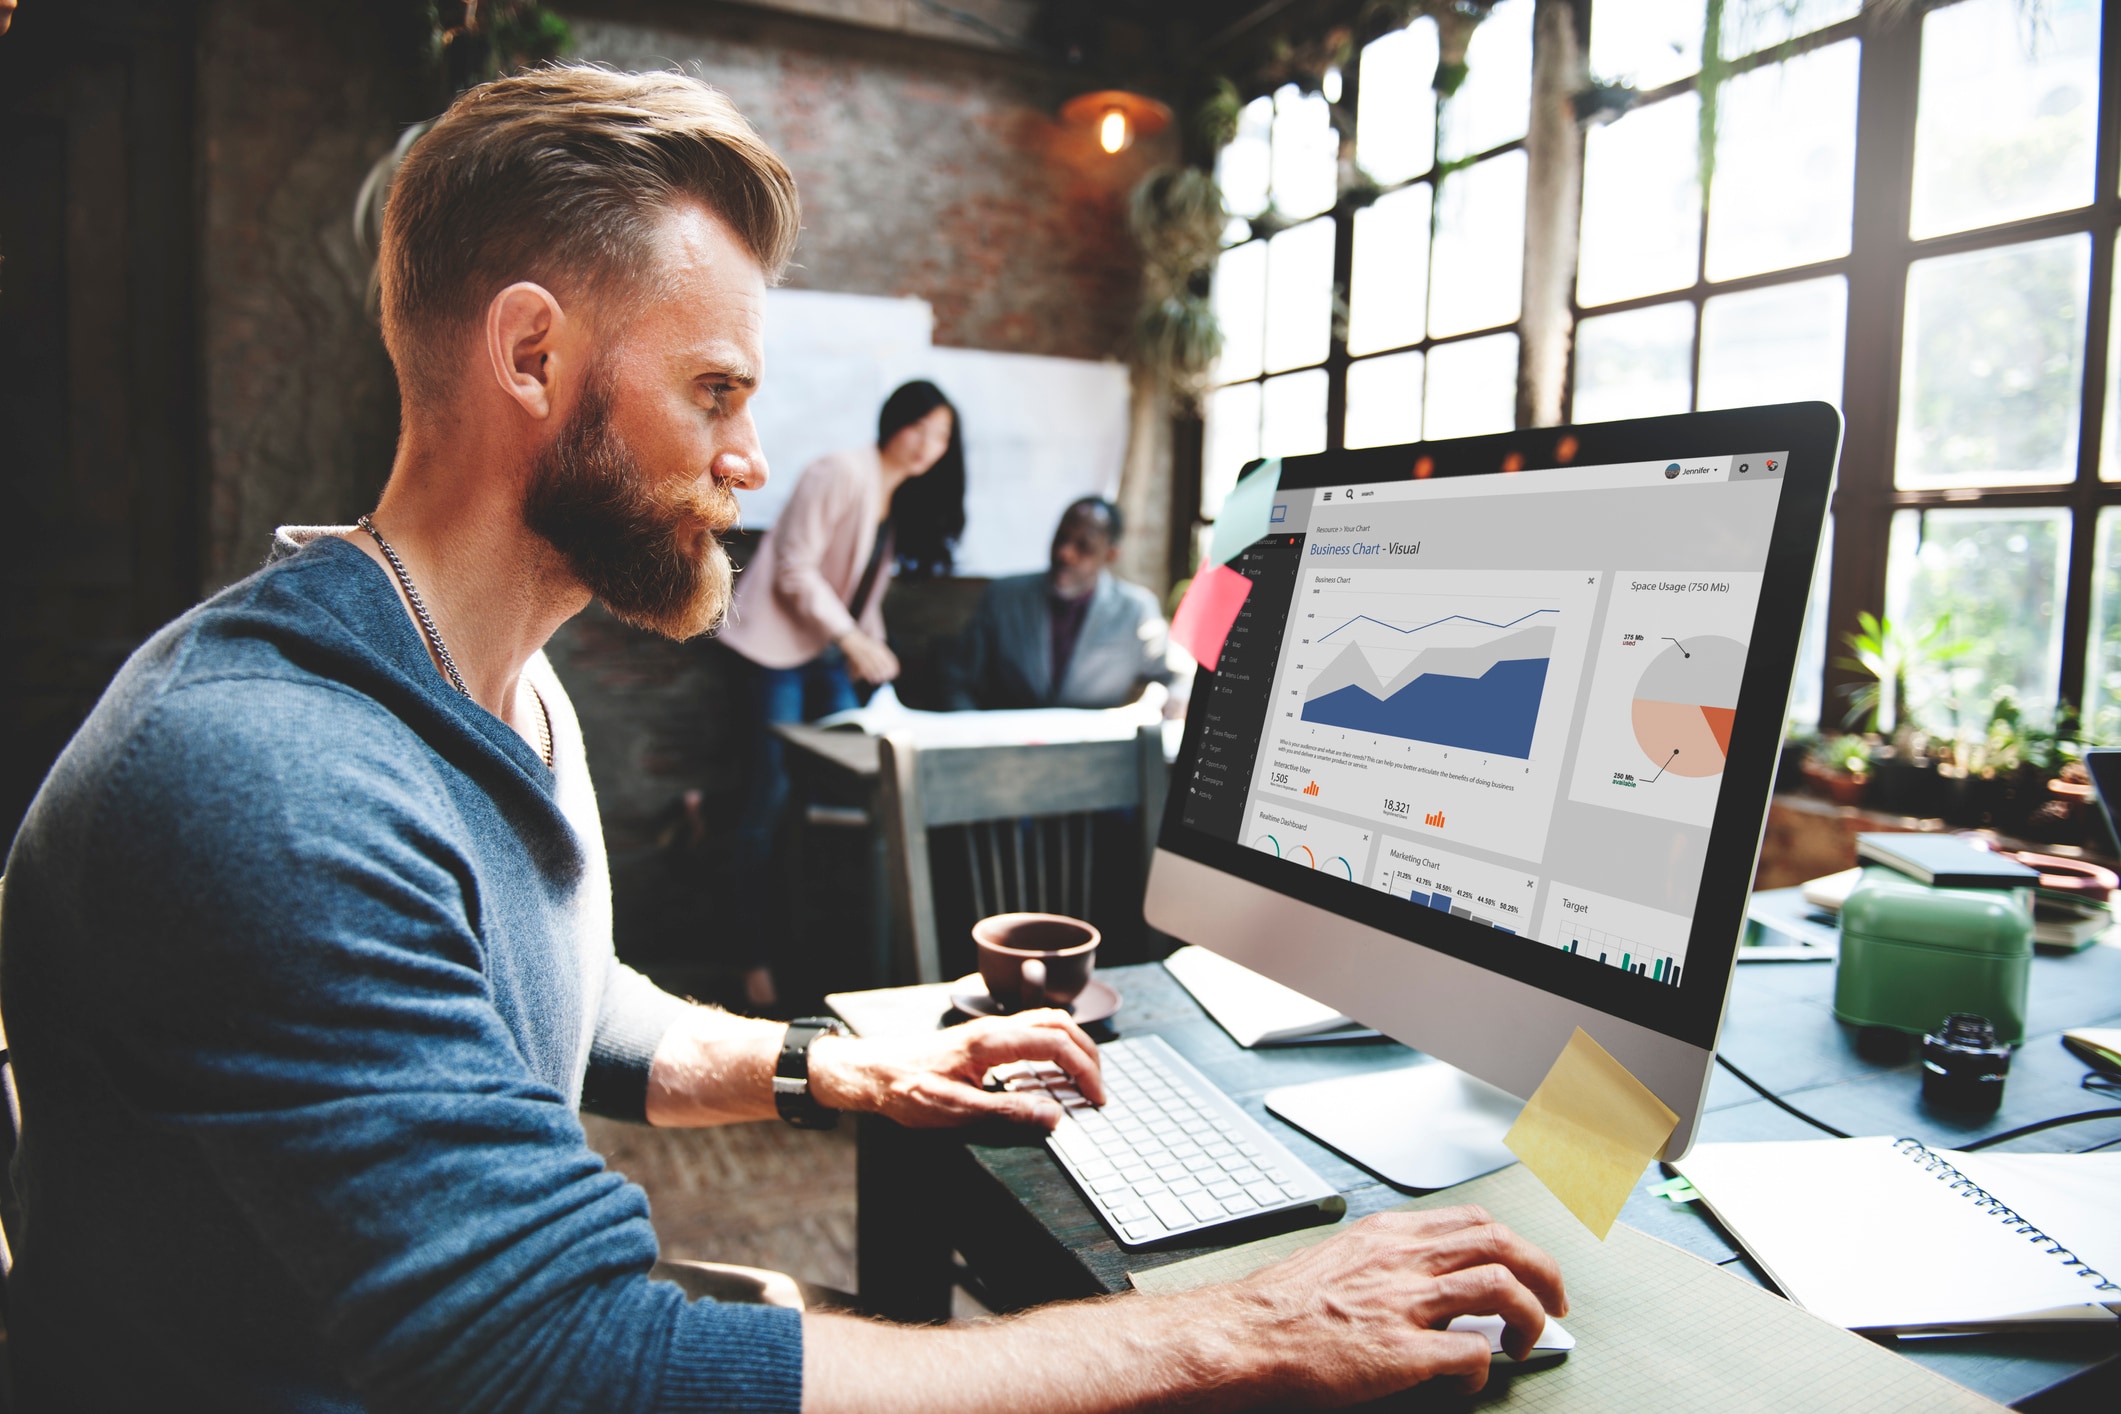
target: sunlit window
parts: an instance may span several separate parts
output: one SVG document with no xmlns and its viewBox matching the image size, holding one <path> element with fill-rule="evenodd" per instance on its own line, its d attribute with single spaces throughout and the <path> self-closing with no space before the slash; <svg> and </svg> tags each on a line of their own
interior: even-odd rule
<svg viewBox="0 0 2121 1414">
<path fill-rule="evenodd" d="M 1438 192 L 1428 331 L 1438 337 L 1505 325 L 1518 318 L 1522 293 L 1526 158 L 1520 150 L 1499 155 L 1447 178 Z"/>
<path fill-rule="evenodd" d="M 1812 400 L 1838 403 L 1843 383 L 1847 290 L 1845 277 L 1837 276 L 1779 284 L 1708 298 L 1702 310 L 1697 408 L 1708 409 Z"/>
<path fill-rule="evenodd" d="M 1623 82 L 1647 92 L 1697 73 L 1700 67 L 1705 17 L 1704 0 L 1603 0 L 1592 8 L 1589 57 L 1592 74 L 1607 82 Z"/>
<path fill-rule="evenodd" d="M 2006 698 L 2034 724 L 2053 721 L 2063 642 L 2059 595 L 2066 575 L 2070 514 L 2062 508 L 2012 510 L 1976 509 L 1902 510 L 1893 517 L 1889 551 L 1886 610 L 1888 621 L 1906 643 L 1908 700 L 1903 711 L 1920 730 L 1946 738 L 1985 731 L 1999 701 Z"/>
<path fill-rule="evenodd" d="M 2039 484 L 2075 478 L 2091 240 L 2080 234 L 1917 261 L 1908 276 L 1897 457 L 1898 484 L 1913 487 Z"/>
<path fill-rule="evenodd" d="M 1577 291 L 1578 302 L 1585 307 L 1688 287 L 1695 283 L 1700 262 L 1701 208 L 1698 155 L 1699 99 L 1688 93 L 1632 112 L 1587 134 Z"/>
<path fill-rule="evenodd" d="M 1705 265 L 1708 279 L 1716 281 L 1832 259 L 1849 253 L 1852 228 L 1859 42 L 1851 40 L 1738 74 L 1721 86 L 1718 105 L 1715 170 L 1710 202 Z"/>
<path fill-rule="evenodd" d="M 1574 420 L 1580 422 L 1596 422 L 1681 413 L 1689 410 L 1696 318 L 1692 303 L 1676 302 L 1584 319 L 1576 326 Z"/>
<path fill-rule="evenodd" d="M 1430 351 L 1426 371 L 1425 438 L 1433 440 L 1506 431 L 1514 426 L 1519 337 L 1513 333 L 1502 334 L 1438 345 Z"/>
<path fill-rule="evenodd" d="M 1368 44 L 1362 52 L 1359 72 L 1361 91 L 1357 152 L 1359 165 L 1371 179 L 1387 186 L 1426 174 L 1435 156 L 1436 97 L 1431 83 L 1440 55 L 1435 21 L 1422 17 L 1404 29 L 1388 33 Z"/>
<path fill-rule="evenodd" d="M 1967 0 L 1927 13 L 1922 26 L 1922 74 L 1915 147 L 1915 187 L 1909 230 L 1916 238 L 1959 231 L 2086 205 L 2093 197 L 2099 90 L 2100 7 L 2092 0 L 2048 0 L 2037 6 L 2014 0 Z"/>
<path fill-rule="evenodd" d="M 1271 137 L 1272 205 L 1283 218 L 1296 219 L 1322 213 L 1332 206 L 1336 197 L 1338 138 L 1331 124 L 1329 106 L 1321 94 L 1301 92 L 1294 84 L 1285 86 L 1275 94 Z"/>
<path fill-rule="evenodd" d="M 1468 75 L 1456 94 L 1443 107 L 1438 153 L 1444 161 L 1456 161 L 1524 138 L 1528 126 L 1531 83 L 1534 0 L 1501 0 L 1476 29 L 1466 54 Z"/>
</svg>

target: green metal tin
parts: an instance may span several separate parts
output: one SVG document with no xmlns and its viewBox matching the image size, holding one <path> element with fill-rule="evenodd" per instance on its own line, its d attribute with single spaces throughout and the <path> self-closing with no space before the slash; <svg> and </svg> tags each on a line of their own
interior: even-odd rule
<svg viewBox="0 0 2121 1414">
<path fill-rule="evenodd" d="M 1990 1018 L 2000 1039 L 2015 1044 L 2023 1040 L 2032 943 L 2032 914 L 2030 890 L 1934 889 L 1883 868 L 1869 868 L 1843 905 L 1834 1004 L 1836 1018 L 1858 1025 L 1886 1027 L 1918 1035 L 1935 1029 L 1949 1012 L 1971 1012 Z"/>
</svg>

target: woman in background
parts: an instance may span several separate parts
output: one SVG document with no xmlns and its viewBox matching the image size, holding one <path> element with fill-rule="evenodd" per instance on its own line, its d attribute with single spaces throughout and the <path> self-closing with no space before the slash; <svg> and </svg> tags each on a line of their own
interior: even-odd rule
<svg viewBox="0 0 2121 1414">
<path fill-rule="evenodd" d="M 719 638 L 745 660 L 753 768 L 725 895 L 747 951 L 746 998 L 753 1008 L 771 1007 L 778 999 L 772 971 L 768 895 L 780 881 L 772 849 L 789 790 L 781 740 L 769 730 L 773 723 L 806 721 L 857 706 L 853 679 L 877 686 L 897 678 L 900 664 L 887 644 L 881 603 L 896 569 L 922 575 L 947 574 L 964 522 L 965 474 L 959 420 L 952 404 L 932 382 L 914 380 L 894 390 L 882 408 L 876 445 L 830 454 L 805 469 L 737 586 L 733 611 Z"/>
</svg>

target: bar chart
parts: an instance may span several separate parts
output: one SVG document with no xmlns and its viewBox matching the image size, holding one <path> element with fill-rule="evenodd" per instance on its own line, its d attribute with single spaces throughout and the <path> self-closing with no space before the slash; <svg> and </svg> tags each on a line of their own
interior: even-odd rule
<svg viewBox="0 0 2121 1414">
<path fill-rule="evenodd" d="M 1431 845 L 1386 834 L 1380 841 L 1377 865 L 1372 878 L 1373 887 L 1420 906 L 1510 933 L 1528 934 L 1537 886 L 1536 875 L 1510 866 L 1488 863 L 1438 849 Z"/>
<path fill-rule="evenodd" d="M 1673 913 L 1554 880 L 1550 886 L 1538 935 L 1540 940 L 1564 951 L 1668 985 L 1680 986 L 1692 920 Z"/>
</svg>

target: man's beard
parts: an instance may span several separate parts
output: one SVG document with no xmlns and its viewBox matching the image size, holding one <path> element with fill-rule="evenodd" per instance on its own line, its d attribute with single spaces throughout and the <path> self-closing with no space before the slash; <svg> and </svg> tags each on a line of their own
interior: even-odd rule
<svg viewBox="0 0 2121 1414">
<path fill-rule="evenodd" d="M 662 494 L 648 489 L 649 478 L 631 449 L 611 425 L 612 387 L 609 379 L 592 372 L 577 409 L 551 445 L 535 460 L 524 508 L 525 524 L 557 549 L 581 583 L 623 623 L 677 640 L 699 636 L 720 624 L 731 600 L 732 568 L 716 534 L 738 520 L 734 495 L 718 484 L 707 494 L 688 481 Z"/>
</svg>

